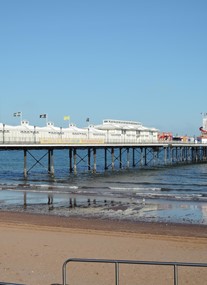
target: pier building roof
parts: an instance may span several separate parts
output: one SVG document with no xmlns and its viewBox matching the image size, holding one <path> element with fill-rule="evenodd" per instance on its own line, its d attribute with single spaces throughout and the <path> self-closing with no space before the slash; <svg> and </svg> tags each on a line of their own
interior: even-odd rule
<svg viewBox="0 0 207 285">
<path fill-rule="evenodd" d="M 143 126 L 140 122 L 130 121 L 119 120 L 105 119 L 104 121 L 103 119 L 103 124 L 99 125 L 96 125 L 95 128 L 102 130 L 131 130 L 148 131 L 159 131 L 155 128 L 151 128 Z"/>
</svg>

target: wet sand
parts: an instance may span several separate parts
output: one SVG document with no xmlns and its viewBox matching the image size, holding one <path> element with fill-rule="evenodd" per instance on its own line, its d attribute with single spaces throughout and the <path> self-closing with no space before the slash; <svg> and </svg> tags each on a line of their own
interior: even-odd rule
<svg viewBox="0 0 207 285">
<path fill-rule="evenodd" d="M 1 235 L 0 252 L 0 282 L 11 282 L 34 285 L 43 284 L 61 284 L 62 280 L 62 274 L 61 270 L 63 262 L 68 258 L 95 258 L 118 259 L 149 260 L 193 262 L 203 262 L 207 263 L 207 226 L 197 225 L 150 223 L 133 222 L 96 219 L 86 219 L 74 217 L 64 217 L 23 213 L 0 212 L 0 231 Z M 120 271 L 120 284 L 173 284 L 172 268 L 160 268 L 155 271 L 154 267 L 147 268 L 143 266 L 139 267 L 133 266 L 121 266 Z M 71 264 L 68 271 L 69 277 L 68 284 L 101 284 L 105 285 L 110 284 L 114 284 L 114 267 L 107 265 L 89 265 L 84 264 L 77 270 L 77 264 Z M 189 284 L 204 285 L 207 279 L 207 269 L 182 269 L 179 275 L 185 282 L 181 284 Z"/>
</svg>

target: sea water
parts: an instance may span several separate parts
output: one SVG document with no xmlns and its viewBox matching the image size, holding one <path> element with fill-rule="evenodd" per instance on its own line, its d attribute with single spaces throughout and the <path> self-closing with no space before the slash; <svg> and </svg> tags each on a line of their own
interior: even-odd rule
<svg viewBox="0 0 207 285">
<path fill-rule="evenodd" d="M 115 164 L 115 170 L 111 170 L 110 162 L 108 170 L 104 170 L 104 161 L 103 152 L 97 150 L 97 169 L 95 174 L 93 171 L 88 171 L 87 158 L 83 150 L 78 156 L 77 174 L 69 173 L 69 164 L 68 151 L 64 150 L 60 151 L 54 151 L 54 156 L 55 176 L 48 175 L 47 156 L 45 151 L 32 151 L 28 153 L 27 168 L 29 171 L 27 179 L 24 179 L 23 172 L 23 151 L 0 151 L 0 209 L 6 211 L 24 211 L 35 213 L 68 216 L 74 216 L 95 217 L 103 219 L 119 219 L 135 221 L 143 221 L 173 223 L 207 224 L 207 164 L 183 164 L 171 166 L 161 165 L 128 167 L 124 162 L 120 170 L 118 160 Z"/>
</svg>

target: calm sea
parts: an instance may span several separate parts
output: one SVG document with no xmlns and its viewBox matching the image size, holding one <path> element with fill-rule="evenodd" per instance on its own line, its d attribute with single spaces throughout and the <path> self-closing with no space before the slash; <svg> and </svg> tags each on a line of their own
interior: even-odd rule
<svg viewBox="0 0 207 285">
<path fill-rule="evenodd" d="M 47 171 L 47 159 L 46 152 L 42 151 L 35 151 L 28 155 L 27 169 L 30 169 L 27 180 L 23 177 L 23 151 L 0 151 L 0 210 L 25 212 L 25 211 L 44 214 L 70 216 L 97 217 L 103 219 L 121 219 L 137 221 L 149 221 L 171 223 L 169 222 L 200 224 L 207 224 L 207 164 L 202 164 L 170 166 L 162 166 L 139 167 L 127 169 L 125 164 L 121 170 L 117 161 L 116 169 L 112 171 L 110 165 L 107 171 L 104 170 L 103 153 L 97 153 L 97 173 L 88 172 L 87 160 L 83 151 L 78 160 L 78 174 L 69 173 L 69 160 L 67 151 L 54 151 L 55 176 L 51 177 Z M 33 155 L 40 162 L 39 164 L 34 160 Z"/>
</svg>

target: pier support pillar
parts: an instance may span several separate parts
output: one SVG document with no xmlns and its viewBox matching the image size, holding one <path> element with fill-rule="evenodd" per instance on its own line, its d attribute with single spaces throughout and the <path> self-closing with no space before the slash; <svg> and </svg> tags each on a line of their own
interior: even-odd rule
<svg viewBox="0 0 207 285">
<path fill-rule="evenodd" d="M 27 192 L 24 192 L 24 208 L 28 207 L 27 206 Z"/>
<path fill-rule="evenodd" d="M 179 160 L 179 147 L 176 147 L 176 164 L 178 164 Z"/>
<path fill-rule="evenodd" d="M 185 161 L 184 160 L 184 151 L 183 147 L 180 148 L 181 154 L 181 162 Z"/>
<path fill-rule="evenodd" d="M 167 149 L 168 148 L 164 147 L 164 162 L 165 166 L 167 162 Z"/>
<path fill-rule="evenodd" d="M 187 164 L 188 161 L 188 147 L 185 147 L 185 160 Z"/>
<path fill-rule="evenodd" d="M 143 148 L 141 146 L 140 159 L 140 163 L 142 167 L 143 165 Z"/>
<path fill-rule="evenodd" d="M 105 161 L 105 170 L 109 169 L 108 168 L 107 161 L 107 148 L 105 148 L 104 151 L 105 157 L 104 155 Z"/>
<path fill-rule="evenodd" d="M 96 148 L 93 148 L 93 159 L 94 161 L 93 172 L 96 173 Z"/>
<path fill-rule="evenodd" d="M 144 151 L 144 165 L 147 166 L 147 148 L 145 146 Z"/>
<path fill-rule="evenodd" d="M 27 151 L 28 150 L 24 149 L 24 178 L 27 178 Z"/>
<path fill-rule="evenodd" d="M 203 156 L 204 156 L 203 159 L 205 162 L 206 160 L 207 151 L 206 153 L 207 148 L 205 146 L 203 150 L 204 151 Z"/>
<path fill-rule="evenodd" d="M 48 151 L 48 171 L 53 177 L 54 173 L 54 162 L 53 153 L 53 149 L 52 149 Z"/>
<path fill-rule="evenodd" d="M 88 149 L 88 169 L 90 172 L 91 168 L 91 151 L 89 147 Z"/>
<path fill-rule="evenodd" d="M 189 146 L 187 149 L 187 160 L 189 163 L 191 159 L 190 155 L 190 152 L 191 148 Z"/>
<path fill-rule="evenodd" d="M 127 168 L 131 167 L 130 166 L 130 161 L 129 152 L 129 148 L 127 148 Z"/>
<path fill-rule="evenodd" d="M 198 162 L 198 148 L 195 148 L 195 161 Z"/>
<path fill-rule="evenodd" d="M 119 148 L 119 167 L 121 170 L 122 166 L 122 148 Z"/>
<path fill-rule="evenodd" d="M 194 158 L 194 147 L 192 147 L 191 150 L 191 161 L 193 164 Z"/>
<path fill-rule="evenodd" d="M 111 151 L 111 156 L 112 164 L 111 162 L 112 168 L 113 171 L 114 169 L 114 149 L 112 146 Z"/>
<path fill-rule="evenodd" d="M 70 148 L 69 151 L 69 171 L 71 174 L 73 170 L 72 159 L 72 148 Z"/>
<path fill-rule="evenodd" d="M 132 157 L 133 163 L 132 161 L 132 165 L 134 168 L 136 164 L 135 163 L 135 148 L 133 146 L 132 151 Z"/>
<path fill-rule="evenodd" d="M 77 174 L 77 152 L 75 147 L 74 150 L 73 154 L 74 166 L 74 174 Z"/>
<path fill-rule="evenodd" d="M 49 194 L 48 195 L 48 205 L 52 205 L 53 203 L 53 195 Z"/>
<path fill-rule="evenodd" d="M 157 155 L 158 151 L 157 153 L 157 148 L 153 148 L 153 165 L 155 166 L 157 162 Z"/>
<path fill-rule="evenodd" d="M 170 147 L 170 164 L 174 163 L 173 162 L 173 149 L 174 148 Z"/>
</svg>

